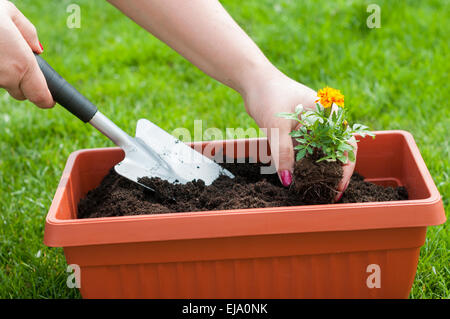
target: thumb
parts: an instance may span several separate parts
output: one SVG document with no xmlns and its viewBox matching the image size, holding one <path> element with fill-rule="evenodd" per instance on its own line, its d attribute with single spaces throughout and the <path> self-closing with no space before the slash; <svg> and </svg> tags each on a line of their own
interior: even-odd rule
<svg viewBox="0 0 450 319">
<path fill-rule="evenodd" d="M 334 198 L 334 202 L 338 202 L 341 198 L 347 187 L 348 186 L 354 171 L 356 164 L 356 159 L 353 163 L 349 160 L 348 159 L 347 163 L 342 166 L 343 170 L 343 175 L 342 179 L 338 185 L 337 188 L 338 192 Z M 352 141 L 350 143 L 354 148 L 354 152 L 356 158 L 357 155 L 357 150 L 358 150 L 356 142 Z M 343 153 L 347 156 L 348 156 L 347 152 Z"/>
<path fill-rule="evenodd" d="M 271 156 L 277 170 L 281 183 L 286 187 L 290 185 L 292 181 L 292 175 L 294 164 L 294 153 L 292 139 L 288 131 L 282 129 L 276 128 L 271 128 L 268 133 L 268 137 L 271 150 Z"/>
</svg>

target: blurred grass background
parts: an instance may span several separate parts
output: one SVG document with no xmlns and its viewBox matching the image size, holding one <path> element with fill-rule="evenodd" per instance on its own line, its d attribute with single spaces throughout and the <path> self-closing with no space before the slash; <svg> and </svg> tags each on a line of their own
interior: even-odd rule
<svg viewBox="0 0 450 319">
<path fill-rule="evenodd" d="M 259 0 L 237 1 L 220 1 L 261 48 L 273 63 L 289 76 L 315 89 L 328 85 L 340 89 L 345 95 L 351 118 L 370 125 L 373 130 L 400 129 L 412 132 L 443 199 L 447 214 L 449 210 L 449 140 L 450 114 L 448 85 L 450 16 L 449 2 L 444 0 L 416 1 L 333 1 Z M 43 56 L 70 82 L 99 106 L 101 110 L 126 131 L 133 133 L 137 118 L 147 118 L 169 131 L 182 126 L 193 131 L 193 119 L 203 119 L 203 128 L 216 127 L 224 131 L 228 127 L 257 127 L 245 112 L 242 100 L 238 94 L 208 77 L 161 42 L 136 25 L 105 1 L 80 0 L 76 1 L 17 0 L 13 2 L 36 26 L 45 51 Z M 84 125 L 60 107 L 43 111 L 26 102 L 17 102 L 0 90 L 0 298 L 80 298 L 78 290 L 66 288 L 66 264 L 62 249 L 48 248 L 42 244 L 45 218 L 68 155 L 78 149 L 113 145 L 88 125 Z M 449 244 L 450 236 L 447 224 L 429 228 L 426 242 L 422 250 L 411 298 L 450 298 Z M 381 9 L 381 29 L 370 29 L 366 27 L 367 5 L 377 3 Z M 66 25 L 68 4 L 77 3 L 81 9 L 81 29 L 69 29 Z"/>
</svg>

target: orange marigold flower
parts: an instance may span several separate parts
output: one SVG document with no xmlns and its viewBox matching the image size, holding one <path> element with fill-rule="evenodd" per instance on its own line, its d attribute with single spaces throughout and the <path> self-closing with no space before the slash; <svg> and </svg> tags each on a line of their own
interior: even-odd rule
<svg viewBox="0 0 450 319">
<path fill-rule="evenodd" d="M 328 108 L 332 106 L 333 102 L 334 103 L 341 107 L 344 107 L 344 95 L 341 94 L 340 90 L 337 90 L 333 88 L 327 87 L 323 88 L 318 91 L 318 96 L 320 98 L 316 100 L 316 104 L 318 101 L 324 108 Z"/>
</svg>

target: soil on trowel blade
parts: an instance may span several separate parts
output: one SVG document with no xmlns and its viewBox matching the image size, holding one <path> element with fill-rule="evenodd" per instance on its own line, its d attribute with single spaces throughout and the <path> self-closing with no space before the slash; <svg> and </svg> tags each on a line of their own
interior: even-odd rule
<svg viewBox="0 0 450 319">
<path fill-rule="evenodd" d="M 289 188 L 282 187 L 277 174 L 260 174 L 261 164 L 248 163 L 227 163 L 221 164 L 235 175 L 234 179 L 225 176 L 221 176 L 209 186 L 205 186 L 204 181 L 198 180 L 184 184 L 171 184 L 158 178 L 142 178 L 140 182 L 153 188 L 155 192 L 130 181 L 111 170 L 98 187 L 90 191 L 78 204 L 78 218 L 87 218 L 185 212 L 271 207 L 305 205 L 311 198 L 304 196 L 311 193 L 304 191 L 309 188 L 320 197 L 312 200 L 313 203 L 330 203 L 335 193 L 332 185 L 338 185 L 342 170 L 320 171 L 316 178 L 328 186 L 317 187 L 303 181 L 298 169 L 299 165 L 310 165 L 297 163 L 295 168 L 293 185 Z M 356 172 L 340 202 L 351 202 L 401 200 L 408 199 L 405 187 L 385 187 L 366 182 Z"/>
</svg>

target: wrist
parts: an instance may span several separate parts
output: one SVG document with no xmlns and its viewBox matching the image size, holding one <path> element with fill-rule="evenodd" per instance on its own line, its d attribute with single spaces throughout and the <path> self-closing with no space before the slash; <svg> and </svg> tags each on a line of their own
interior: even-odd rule
<svg viewBox="0 0 450 319">
<path fill-rule="evenodd" d="M 239 82 L 236 90 L 241 96 L 244 102 L 245 107 L 248 114 L 253 117 L 254 110 L 251 109 L 260 103 L 255 102 L 260 98 L 264 96 L 270 90 L 271 83 L 277 82 L 286 76 L 267 60 L 264 61 L 252 62 L 246 70 L 241 72 L 239 78 Z"/>
<path fill-rule="evenodd" d="M 258 91 L 267 83 L 272 80 L 280 77 L 282 73 L 264 57 L 264 58 L 259 61 L 252 61 L 239 71 L 238 80 L 237 91 L 240 93 L 244 100 L 254 92 Z"/>
</svg>

